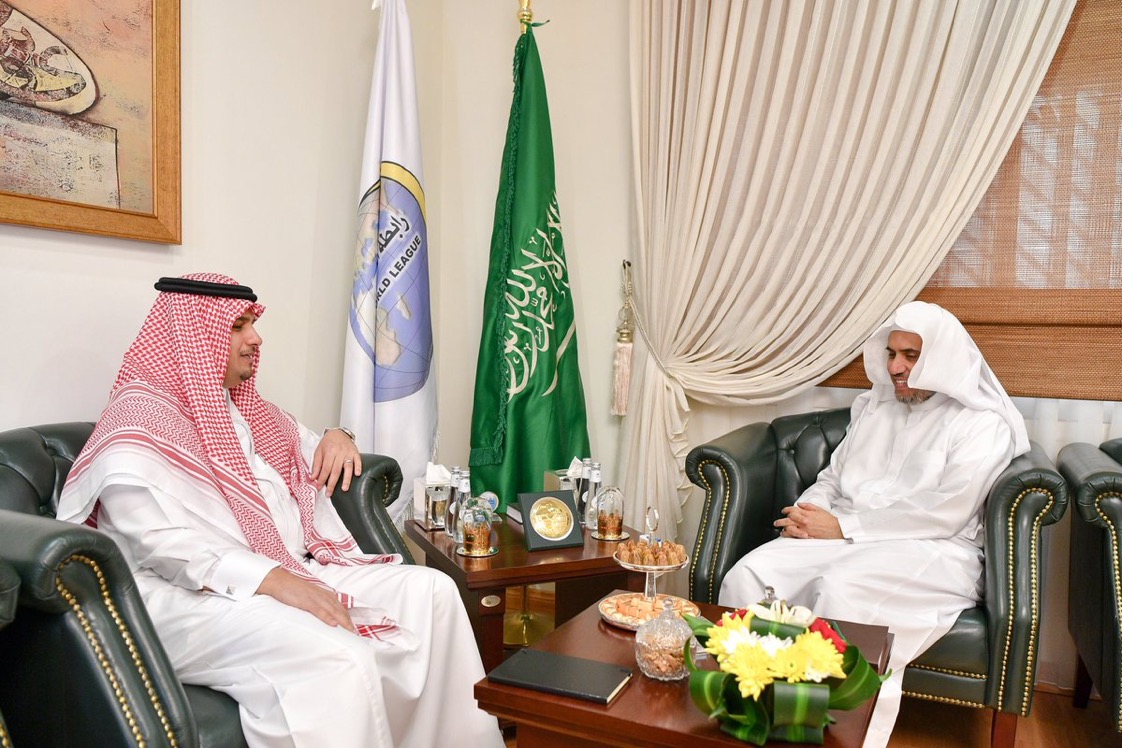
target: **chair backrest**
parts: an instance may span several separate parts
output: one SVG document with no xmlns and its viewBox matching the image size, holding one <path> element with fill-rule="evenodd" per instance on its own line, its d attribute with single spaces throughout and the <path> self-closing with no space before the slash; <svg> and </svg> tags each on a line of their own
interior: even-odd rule
<svg viewBox="0 0 1122 748">
<path fill-rule="evenodd" d="M 59 495 L 73 463 L 92 432 L 94 424 L 87 422 L 69 422 L 15 429 L 0 433 L 0 508 L 48 517 L 56 516 Z"/>
<path fill-rule="evenodd" d="M 781 417 L 769 423 L 761 422 L 745 425 L 711 442 L 692 448 L 686 459 L 686 472 L 692 482 L 706 491 L 706 500 L 691 563 L 691 599 L 715 603 L 724 574 L 749 551 L 779 536 L 774 524 L 784 507 L 792 505 L 828 463 L 833 452 L 844 438 L 850 417 L 848 407 Z"/>
<path fill-rule="evenodd" d="M 793 504 L 806 489 L 816 481 L 818 475 L 828 464 L 832 454 L 844 437 L 850 420 L 850 408 L 835 409 L 794 415 L 777 418 L 770 425 L 776 444 L 776 468 L 774 492 L 774 516 L 778 517 L 782 508 Z"/>
<path fill-rule="evenodd" d="M 1104 442 L 1099 445 L 1099 449 L 1108 455 L 1117 462 L 1122 463 L 1122 439 L 1113 439 Z"/>
</svg>

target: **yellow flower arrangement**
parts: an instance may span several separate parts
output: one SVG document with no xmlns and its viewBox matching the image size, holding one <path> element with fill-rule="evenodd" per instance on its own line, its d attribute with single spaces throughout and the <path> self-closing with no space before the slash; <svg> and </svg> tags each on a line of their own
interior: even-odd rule
<svg viewBox="0 0 1122 748">
<path fill-rule="evenodd" d="M 690 694 L 697 705 L 719 721 L 723 731 L 742 740 L 761 745 L 769 739 L 823 743 L 825 726 L 832 721 L 827 709 L 851 709 L 867 700 L 880 686 L 882 679 L 828 621 L 814 617 L 810 610 L 775 602 L 724 613 L 716 625 L 702 618 L 685 616 L 696 638 L 716 660 L 719 671 L 698 669 L 686 646 L 687 663 L 690 668 Z"/>
<path fill-rule="evenodd" d="M 710 627 L 706 650 L 715 657 L 721 669 L 736 676 L 740 693 L 746 698 L 758 699 L 766 687 L 776 680 L 785 680 L 790 683 L 807 682 L 820 682 L 827 677 L 845 678 L 842 654 L 817 631 L 806 631 L 793 639 L 789 637 L 782 638 L 770 633 L 762 635 L 751 629 L 753 614 L 749 609 L 743 616 L 722 615 L 721 625 Z"/>
</svg>

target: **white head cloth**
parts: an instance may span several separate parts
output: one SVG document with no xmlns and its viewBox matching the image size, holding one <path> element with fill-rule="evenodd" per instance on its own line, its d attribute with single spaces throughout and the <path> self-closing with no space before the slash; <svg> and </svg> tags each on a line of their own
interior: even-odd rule
<svg viewBox="0 0 1122 748">
<path fill-rule="evenodd" d="M 1023 417 L 1014 405 L 968 332 L 956 317 L 938 305 L 916 301 L 902 305 L 866 342 L 862 351 L 866 373 L 873 385 L 874 396 L 881 400 L 895 398 L 894 388 L 887 367 L 887 345 L 889 334 L 897 329 L 919 335 L 922 340 L 921 354 L 909 375 L 908 386 L 914 389 L 928 390 L 944 394 L 974 410 L 990 410 L 999 414 L 1009 426 L 1014 438 L 1014 455 L 1029 451 L 1029 441 Z"/>
</svg>

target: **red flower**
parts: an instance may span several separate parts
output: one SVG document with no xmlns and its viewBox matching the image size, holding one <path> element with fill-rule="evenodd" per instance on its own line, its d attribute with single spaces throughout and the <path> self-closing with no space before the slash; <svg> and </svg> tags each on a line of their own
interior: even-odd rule
<svg viewBox="0 0 1122 748">
<path fill-rule="evenodd" d="M 847 648 L 846 642 L 834 628 L 822 618 L 816 618 L 807 629 L 811 631 L 817 632 L 824 638 L 832 642 L 839 654 L 843 654 Z"/>
<path fill-rule="evenodd" d="M 746 617 L 750 612 L 745 608 L 740 608 L 728 614 L 732 618 L 738 618 L 742 619 Z M 719 626 L 723 625 L 723 617 L 722 620 L 720 620 L 715 624 Z"/>
</svg>

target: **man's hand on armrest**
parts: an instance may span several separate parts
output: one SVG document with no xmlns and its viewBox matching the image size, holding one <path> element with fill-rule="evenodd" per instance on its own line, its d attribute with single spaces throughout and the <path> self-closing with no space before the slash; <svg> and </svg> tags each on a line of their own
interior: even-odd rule
<svg viewBox="0 0 1122 748">
<path fill-rule="evenodd" d="M 257 590 L 257 594 L 268 595 L 283 603 L 309 612 L 330 626 L 341 626 L 353 632 L 355 628 L 348 612 L 333 592 L 312 582 L 302 579 L 279 566 L 272 569 L 266 576 Z"/>
<path fill-rule="evenodd" d="M 775 521 L 773 526 L 781 528 L 781 536 L 804 539 L 810 538 L 819 539 L 844 539 L 837 517 L 828 511 L 813 504 L 796 504 L 782 510 L 784 517 Z"/>
<path fill-rule="evenodd" d="M 337 484 L 345 491 L 349 489 L 352 477 L 360 475 L 362 470 L 361 456 L 354 442 L 346 433 L 337 427 L 326 431 L 314 453 L 311 469 L 311 477 L 319 488 L 326 487 L 327 496 L 332 495 Z"/>
</svg>

